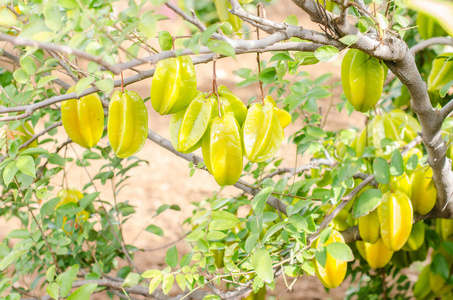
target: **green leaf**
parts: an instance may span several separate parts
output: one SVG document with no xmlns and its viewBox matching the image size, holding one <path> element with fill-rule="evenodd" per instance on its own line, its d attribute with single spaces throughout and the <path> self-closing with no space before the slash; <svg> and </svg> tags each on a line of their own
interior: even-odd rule
<svg viewBox="0 0 453 300">
<path fill-rule="evenodd" d="M 224 41 L 216 40 L 209 40 L 206 44 L 207 47 L 212 51 L 220 54 L 226 56 L 230 56 L 234 58 L 235 58 L 235 49 L 228 43 Z"/>
<path fill-rule="evenodd" d="M 271 258 L 267 250 L 266 249 L 262 249 L 253 253 L 251 260 L 252 265 L 256 272 L 259 277 L 265 282 L 269 283 L 273 282 L 274 277 Z"/>
<path fill-rule="evenodd" d="M 240 221 L 234 214 L 224 211 L 213 211 L 212 214 L 212 220 L 209 224 L 209 230 L 227 230 L 235 227 Z"/>
<path fill-rule="evenodd" d="M 19 156 L 28 155 L 32 155 L 39 154 L 37 155 L 44 154 L 49 155 L 50 153 L 46 150 L 42 148 L 38 147 L 34 147 L 36 148 L 32 148 L 26 149 L 24 150 L 19 153 Z"/>
<path fill-rule="evenodd" d="M 53 281 L 55 277 L 56 266 L 54 265 L 52 265 L 47 269 L 46 274 L 46 279 L 49 283 Z"/>
<path fill-rule="evenodd" d="M 442 87 L 439 91 L 439 93 L 442 98 L 445 97 L 448 92 L 453 84 L 453 80 L 449 82 Z"/>
<path fill-rule="evenodd" d="M 371 189 L 364 191 L 359 197 L 354 205 L 353 212 L 353 217 L 356 219 L 362 216 L 366 215 L 372 211 L 380 204 L 382 197 L 382 191 L 378 189 Z"/>
<path fill-rule="evenodd" d="M 111 92 L 112 91 L 114 87 L 114 83 L 112 79 L 111 78 L 108 78 L 101 80 L 95 83 L 96 86 L 102 91 L 107 94 Z"/>
<path fill-rule="evenodd" d="M 289 15 L 289 16 L 285 18 L 284 23 L 285 23 L 296 26 L 298 25 L 298 20 L 296 16 L 294 15 Z"/>
<path fill-rule="evenodd" d="M 160 31 L 158 34 L 158 38 L 159 44 L 163 52 L 164 51 L 171 50 L 173 46 L 173 39 L 171 35 L 168 31 Z"/>
<path fill-rule="evenodd" d="M 48 160 L 49 162 L 49 163 L 61 166 L 64 166 L 66 162 L 66 160 L 62 157 L 56 153 L 52 153 Z"/>
<path fill-rule="evenodd" d="M 14 229 L 7 234 L 7 238 L 25 239 L 30 237 L 31 235 L 28 229 Z"/>
<path fill-rule="evenodd" d="M 165 295 L 169 293 L 174 283 L 174 276 L 171 274 L 167 274 L 163 276 L 162 287 L 163 292 Z"/>
<path fill-rule="evenodd" d="M 11 10 L 7 9 L 0 9 L 0 26 L 13 26 L 17 25 L 18 21 L 16 16 Z"/>
<path fill-rule="evenodd" d="M 176 281 L 180 289 L 183 291 L 186 289 L 186 280 L 184 274 L 177 274 L 176 277 Z"/>
<path fill-rule="evenodd" d="M 254 248 L 259 237 L 259 234 L 251 234 L 246 240 L 244 249 L 247 253 L 251 253 Z"/>
<path fill-rule="evenodd" d="M 388 184 L 390 179 L 390 171 L 389 166 L 387 162 L 384 158 L 380 157 L 376 157 L 373 163 L 373 172 L 374 170 L 375 180 L 379 183 L 384 184 Z"/>
<path fill-rule="evenodd" d="M 200 230 L 197 230 L 192 232 L 186 236 L 185 240 L 191 242 L 197 241 L 205 235 L 205 232 Z"/>
<path fill-rule="evenodd" d="M 53 198 L 45 202 L 42 206 L 40 210 L 40 218 L 42 219 L 48 215 L 55 210 L 56 205 L 59 203 L 60 199 L 60 198 L 56 197 L 58 198 Z"/>
<path fill-rule="evenodd" d="M 396 150 L 394 150 L 391 157 L 390 168 L 390 174 L 394 176 L 401 176 L 404 172 L 404 161 L 400 151 Z"/>
<path fill-rule="evenodd" d="M 59 275 L 56 279 L 56 282 L 59 284 L 60 288 L 60 294 L 62 297 L 66 297 L 69 293 L 71 291 L 72 285 L 76 277 L 79 270 L 79 266 L 77 265 L 73 265 L 75 266 L 72 266 L 63 273 Z"/>
<path fill-rule="evenodd" d="M 149 290 L 149 294 L 151 294 L 157 289 L 158 285 L 162 282 L 163 277 L 164 276 L 160 275 L 157 277 L 153 278 L 151 282 L 150 281 Z"/>
<path fill-rule="evenodd" d="M 414 170 L 416 169 L 418 165 L 418 161 L 419 159 L 417 155 L 415 154 L 413 154 L 408 160 L 406 164 L 406 169 L 409 170 Z"/>
<path fill-rule="evenodd" d="M 295 60 L 288 55 L 289 54 L 283 53 L 278 53 L 274 55 L 273 55 L 269 61 L 269 62 L 278 61 L 289 61 L 293 62 Z"/>
<path fill-rule="evenodd" d="M 34 60 L 28 56 L 27 56 L 20 58 L 20 64 L 23 70 L 29 75 L 33 75 L 36 71 L 36 66 Z"/>
<path fill-rule="evenodd" d="M 121 286 L 124 287 L 132 287 L 138 284 L 141 279 L 141 278 L 140 274 L 132 272 L 128 274 Z"/>
<path fill-rule="evenodd" d="M 252 201 L 252 208 L 254 212 L 255 215 L 259 215 L 262 214 L 265 208 L 266 202 L 269 197 L 275 188 L 271 187 L 267 187 L 262 190 L 256 195 L 255 196 Z"/>
<path fill-rule="evenodd" d="M 259 78 L 263 83 L 268 84 L 272 83 L 275 81 L 275 77 L 277 73 L 275 67 L 269 67 L 261 71 L 260 75 L 259 73 Z"/>
<path fill-rule="evenodd" d="M 48 1 L 46 5 L 45 4 L 43 13 L 45 18 L 45 23 L 48 28 L 54 31 L 60 31 L 62 27 L 61 17 L 60 10 L 59 6 L 54 4 L 52 1 Z"/>
<path fill-rule="evenodd" d="M 84 285 L 83 285 L 77 289 L 68 297 L 67 296 L 67 300 L 81 300 L 90 299 L 90 297 L 92 294 L 96 289 L 98 285 L 95 283 L 89 283 Z"/>
<path fill-rule="evenodd" d="M 226 234 L 220 231 L 209 231 L 206 237 L 207 240 L 210 241 L 220 240 L 227 236 L 226 235 Z"/>
<path fill-rule="evenodd" d="M 16 161 L 14 160 L 7 165 L 3 172 L 3 180 L 5 184 L 5 185 L 9 185 L 9 184 L 14 178 L 18 170 L 18 169 L 16 166 Z"/>
<path fill-rule="evenodd" d="M 141 276 L 141 277 L 146 278 L 153 278 L 157 277 L 161 275 L 161 271 L 156 269 L 151 269 L 153 270 L 148 270 L 144 272 Z"/>
<path fill-rule="evenodd" d="M 159 236 L 163 236 L 164 235 L 164 231 L 159 227 L 155 225 L 152 224 L 148 226 L 145 230 L 146 231 L 154 234 Z"/>
<path fill-rule="evenodd" d="M 319 61 L 324 62 L 330 62 L 334 60 L 338 57 L 339 53 L 339 51 L 336 47 L 332 46 L 323 46 L 319 48 L 314 52 L 314 55 Z"/>
<path fill-rule="evenodd" d="M 84 77 L 86 78 L 82 78 L 76 85 L 76 87 L 75 89 L 78 97 L 79 96 L 91 85 L 91 84 L 94 80 L 94 77 Z"/>
<path fill-rule="evenodd" d="M 29 75 L 22 69 L 17 69 L 13 74 L 14 79 L 19 83 L 23 84 L 27 83 L 29 79 Z"/>
<path fill-rule="evenodd" d="M 56 300 L 60 299 L 59 298 L 59 287 L 57 283 L 53 282 L 48 285 L 47 284 L 46 291 L 49 296 Z"/>
<path fill-rule="evenodd" d="M 166 262 L 168 266 L 173 267 L 173 268 L 177 266 L 178 260 L 178 252 L 176 246 L 173 246 L 167 250 L 165 258 L 165 262 Z"/>
<path fill-rule="evenodd" d="M 214 25 L 210 25 L 201 35 L 201 39 L 200 40 L 202 44 L 206 44 L 208 41 L 218 29 L 219 28 L 223 25 L 220 24 L 212 24 Z"/>
<path fill-rule="evenodd" d="M 22 172 L 27 175 L 32 176 L 30 177 L 36 178 L 35 169 L 35 164 L 34 159 L 30 156 L 20 156 L 17 161 L 16 164 L 17 168 Z"/>
<path fill-rule="evenodd" d="M 340 242 L 334 242 L 327 245 L 326 244 L 326 249 L 327 251 L 334 259 L 344 261 L 350 261 L 354 260 L 354 256 L 352 252 L 352 251 L 347 244 Z"/>
<path fill-rule="evenodd" d="M 356 43 L 359 40 L 360 36 L 356 35 L 347 35 L 339 39 L 342 43 L 348 46 L 349 46 Z"/>
<path fill-rule="evenodd" d="M 327 258 L 327 252 L 325 247 L 319 247 L 320 251 L 316 251 L 315 254 L 315 258 L 316 262 L 320 264 L 324 269 L 326 264 Z"/>
<path fill-rule="evenodd" d="M 141 15 L 139 25 L 138 23 L 138 28 L 142 35 L 144 35 L 148 38 L 152 38 L 156 35 L 157 27 L 157 21 L 153 14 L 153 11 L 147 11 Z"/>
<path fill-rule="evenodd" d="M 21 251 L 13 250 L 5 257 L 0 261 L 0 271 L 2 271 L 6 269 L 10 264 L 14 262 L 20 257 L 28 251 L 24 250 Z"/>
<path fill-rule="evenodd" d="M 41 88 L 43 87 L 50 82 L 54 80 L 59 78 L 58 76 L 50 75 L 48 76 L 47 76 L 40 78 L 37 84 L 37 88 Z"/>
<path fill-rule="evenodd" d="M 286 224 L 282 222 L 274 225 L 270 228 L 269 229 L 264 236 L 262 240 L 263 244 L 265 242 L 277 232 L 284 227 L 285 227 Z"/>
<path fill-rule="evenodd" d="M 300 231 L 305 231 L 306 228 L 307 230 L 308 224 L 307 222 L 301 215 L 295 214 L 290 217 L 290 222 L 294 227 Z"/>
<path fill-rule="evenodd" d="M 437 274 L 441 275 L 441 276 L 445 281 L 449 276 L 449 272 L 448 263 L 445 257 L 440 253 L 436 253 L 433 258 L 432 261 L 430 269 L 434 275 Z"/>
<path fill-rule="evenodd" d="M 52 193 L 49 193 L 47 189 L 48 188 L 43 188 L 36 190 L 36 193 L 35 194 L 38 199 L 42 200 L 46 199 L 52 195 Z"/>
</svg>

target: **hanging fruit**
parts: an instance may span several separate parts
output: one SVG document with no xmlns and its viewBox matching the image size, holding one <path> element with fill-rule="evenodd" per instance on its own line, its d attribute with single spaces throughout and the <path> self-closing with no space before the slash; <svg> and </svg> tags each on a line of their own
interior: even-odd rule
<svg viewBox="0 0 453 300">
<path fill-rule="evenodd" d="M 373 244 L 377 242 L 380 236 L 380 230 L 379 219 L 378 215 L 377 210 L 373 210 L 373 211 L 366 215 L 359 218 L 358 221 L 358 225 L 360 236 L 362 240 L 368 243 Z"/>
<path fill-rule="evenodd" d="M 314 259 L 315 271 L 317 276 L 322 283 L 326 288 L 334 288 L 339 286 L 343 281 L 345 277 L 347 268 L 347 262 L 335 259 L 328 253 L 326 258 L 325 267 L 323 267 Z M 315 243 L 315 248 L 326 246 L 331 243 L 335 242 L 339 242 L 344 243 L 344 239 L 342 235 L 337 231 L 333 229 L 329 238 L 324 244 L 321 244 L 319 238 Z"/>
<path fill-rule="evenodd" d="M 97 93 L 95 93 L 82 97 L 78 100 L 76 99 L 64 100 L 61 106 L 61 117 L 64 128 L 66 132 L 72 141 L 85 148 L 90 148 L 96 145 L 102 136 L 104 127 L 104 112 L 101 101 Z M 75 87 L 71 87 L 67 93 L 71 93 L 75 91 Z"/>
<path fill-rule="evenodd" d="M 219 100 L 223 109 L 227 112 L 232 112 L 234 115 L 240 126 L 242 126 L 246 118 L 247 112 L 247 108 L 242 101 L 225 86 L 222 85 L 218 87 Z M 214 97 L 216 95 L 211 95 Z"/>
<path fill-rule="evenodd" d="M 437 21 L 436 19 L 422 13 L 418 13 L 416 21 L 416 25 L 418 26 L 418 31 L 421 37 L 425 40 L 434 37 L 448 36 L 449 35 Z"/>
<path fill-rule="evenodd" d="M 437 190 L 433 178 L 433 172 L 431 167 L 427 166 L 415 171 L 411 174 L 412 184 L 412 191 L 411 200 L 414 212 L 424 215 L 428 214 L 434 207 L 436 203 L 437 197 Z"/>
<path fill-rule="evenodd" d="M 60 199 L 59 203 L 56 205 L 55 210 L 61 206 L 65 204 L 72 203 L 78 204 L 78 201 L 84 197 L 80 191 L 76 189 L 61 189 L 57 195 Z M 68 225 L 73 226 L 74 224 L 74 228 L 77 229 L 89 218 L 89 214 L 86 210 L 82 210 L 76 214 L 76 218 L 74 223 L 71 223 Z M 70 234 L 65 230 L 65 225 L 67 221 L 67 217 L 65 215 L 63 218 L 63 224 L 61 228 L 66 232 L 64 233 Z"/>
<path fill-rule="evenodd" d="M 346 54 L 343 59 L 341 67 L 341 78 L 344 91 L 347 101 L 351 103 L 355 110 L 362 112 L 366 112 L 377 103 L 381 96 L 386 72 L 383 62 L 360 51 L 355 49 L 350 49 Z"/>
<path fill-rule="evenodd" d="M 124 90 L 124 92 L 120 91 L 114 92 L 111 98 L 109 106 L 108 131 L 108 137 L 113 150 L 116 155 L 121 158 L 125 158 L 135 154 L 143 147 L 146 141 L 148 133 L 148 115 L 146 107 L 141 97 L 136 92 Z"/>
<path fill-rule="evenodd" d="M 382 238 L 379 238 L 374 244 L 361 241 L 357 241 L 356 244 L 358 250 L 360 254 L 367 262 L 371 268 L 376 269 L 382 268 L 388 264 L 392 257 L 394 252 L 388 249 L 384 243 Z"/>
<path fill-rule="evenodd" d="M 423 221 L 420 221 L 413 225 L 413 226 L 409 237 L 406 243 L 402 249 L 406 251 L 416 251 L 423 245 L 425 238 L 425 229 Z"/>
<path fill-rule="evenodd" d="M 266 101 L 264 105 L 260 103 L 253 104 L 248 110 L 246 119 L 243 126 L 243 137 L 245 153 L 248 159 L 252 162 L 262 162 L 274 156 L 280 147 L 284 137 L 282 126 L 278 118 L 274 112 L 274 106 L 270 101 Z"/>
<path fill-rule="evenodd" d="M 408 239 L 412 228 L 413 212 L 412 206 L 409 198 L 402 191 L 397 190 L 394 192 L 387 192 L 382 195 L 381 203 L 378 207 L 378 213 L 380 225 L 380 233 L 384 243 L 390 250 L 395 251 L 400 250 L 404 245 Z"/>
<path fill-rule="evenodd" d="M 154 109 L 161 115 L 172 114 L 177 112 L 187 107 L 195 96 L 196 94 L 197 80 L 194 66 L 190 57 L 188 56 L 180 56 L 176 58 L 174 57 L 161 60 L 157 63 L 153 77 L 151 89 L 151 102 Z"/>
<path fill-rule="evenodd" d="M 232 112 L 219 117 L 215 117 L 205 134 L 202 141 L 202 151 L 205 164 L 210 173 L 213 175 L 217 183 L 221 186 L 235 184 L 239 179 L 242 172 L 243 162 L 242 148 L 240 131 L 240 127 Z"/>
</svg>

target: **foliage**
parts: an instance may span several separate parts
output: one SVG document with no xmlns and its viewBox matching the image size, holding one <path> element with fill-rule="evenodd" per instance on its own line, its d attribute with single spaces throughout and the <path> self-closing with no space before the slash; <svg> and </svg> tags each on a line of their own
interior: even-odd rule
<svg viewBox="0 0 453 300">
<path fill-rule="evenodd" d="M 0 123 L 2 127 L 0 173 L 2 200 L 0 216 L 8 221 L 15 218 L 21 226 L 6 233 L 0 244 L 0 295 L 8 299 L 45 294 L 54 299 L 87 299 L 92 293 L 105 293 L 110 297 L 136 295 L 166 300 L 178 285 L 180 292 L 201 300 L 249 295 L 247 299 L 262 299 L 267 290 L 273 291 L 280 275 L 289 290 L 306 275 L 319 277 L 325 286 L 334 287 L 343 280 L 335 277 L 329 285 L 319 270 L 348 265 L 346 279 L 352 282 L 345 297 L 410 299 L 413 293 L 406 269 L 418 271 L 429 265 L 414 291 L 416 298 L 428 299 L 452 292 L 453 210 L 447 196 L 453 190 L 451 166 L 452 96 L 452 56 L 445 45 L 451 45 L 451 20 L 432 18 L 443 9 L 451 10 L 451 4 L 436 0 L 437 9 L 420 13 L 427 1 L 378 1 L 292 1 L 322 28 L 322 33 L 302 28 L 294 14 L 281 23 L 266 19 L 262 6 L 272 3 L 244 0 L 178 1 L 178 6 L 162 0 L 145 1 L 129 0 L 124 10 L 118 2 L 92 0 L 28 1 L 0 0 L 0 59 L 6 63 L 0 67 Z M 225 199 L 220 192 L 194 204 L 191 216 L 184 221 L 185 239 L 191 251 L 184 253 L 172 242 L 165 251 L 165 267 L 139 272 L 133 257 L 140 249 L 124 241 L 123 225 L 133 219 L 137 209 L 133 201 L 118 201 L 118 196 L 131 180 L 133 169 L 149 163 L 133 155 L 142 148 L 144 137 L 189 161 L 190 175 L 199 170 L 211 171 L 219 185 L 234 185 L 241 192 Z M 113 147 L 95 145 L 73 159 L 66 153 L 74 149 L 73 140 L 57 136 L 57 126 L 66 125 L 61 111 L 70 99 L 93 97 L 97 92 L 105 115 L 113 114 L 104 121 L 103 139 L 110 138 Z M 373 270 L 354 242 L 360 239 L 358 219 L 379 211 L 376 225 L 387 244 L 399 239 L 391 262 L 381 269 Z M 162 114 L 173 113 L 171 143 L 158 135 L 146 126 L 147 112 L 142 99 L 134 92 L 125 92 L 124 87 L 155 75 L 151 103 Z M 267 60 L 257 55 L 257 68 L 240 68 L 234 72 L 241 80 L 236 87 L 217 87 L 215 64 L 218 59 L 231 60 L 247 53 L 271 52 Z M 296 159 L 311 157 L 310 163 L 296 168 L 284 166 L 285 159 L 273 155 L 279 148 L 290 113 L 294 130 L 287 140 L 297 148 Z M 83 169 L 92 164 L 101 165 L 96 174 L 71 198 L 58 191 L 73 189 L 67 178 L 70 162 Z M 351 116 L 355 108 L 366 114 L 367 122 L 348 129 L 329 130 L 326 125 L 333 112 Z M 324 74 L 315 78 L 305 71 L 305 66 L 336 61 L 350 49 L 353 54 L 343 61 L 342 82 L 336 82 L 339 74 Z M 213 63 L 213 90 L 195 93 L 197 63 Z M 249 114 L 245 118 L 245 106 L 236 102 L 235 89 L 254 85 L 259 86 L 262 94 L 246 99 Z M 172 32 L 163 31 L 164 7 L 185 22 Z M 234 177 L 225 166 L 232 156 L 241 158 L 247 145 L 252 151 L 245 166 L 234 165 Z M 180 207 L 167 202 L 154 211 L 153 218 L 169 210 L 180 211 Z M 404 193 L 405 205 L 388 204 L 387 197 Z M 188 142 L 181 127 L 199 130 L 196 140 Z M 143 229 L 159 237 L 166 233 L 154 223 Z M 412 220 L 423 223 L 420 234 L 410 234 Z M 224 129 L 225 119 L 234 130 L 234 145 Z M 202 146 L 206 164 L 190 151 Z M 267 37 L 253 40 L 251 30 L 266 31 Z M 185 121 L 186 108 L 195 96 L 200 105 L 187 108 L 191 115 Z M 16 287 L 28 276 L 34 277 L 30 287 Z M 85 131 L 90 118 L 71 127 Z M 272 129 L 250 133 L 258 123 Z M 110 188 L 112 197 L 98 191 L 100 185 Z M 199 112 L 209 97 L 207 116 Z M 263 122 L 255 121 L 265 114 L 265 105 L 270 117 Z M 122 72 L 129 69 L 138 73 L 124 78 Z M 182 83 L 183 76 L 190 76 L 190 88 Z M 112 114 L 112 91 L 118 105 Z M 175 93 L 180 99 L 175 105 L 169 97 Z M 151 62 L 156 68 L 136 69 Z M 211 129 L 226 139 L 220 141 Z M 118 154 L 125 146 L 128 154 Z M 44 123 L 45 131 L 35 130 Z M 133 108 L 140 113 L 128 113 Z"/>
</svg>

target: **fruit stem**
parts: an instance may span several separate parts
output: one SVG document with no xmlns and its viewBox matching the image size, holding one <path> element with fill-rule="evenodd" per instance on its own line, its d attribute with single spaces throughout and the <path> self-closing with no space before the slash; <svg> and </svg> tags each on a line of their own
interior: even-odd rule
<svg viewBox="0 0 453 300">
<path fill-rule="evenodd" d="M 218 113 L 220 118 L 222 118 L 221 109 L 221 102 L 219 97 L 217 84 L 216 69 L 216 62 L 219 56 L 219 54 L 215 54 L 213 58 L 213 77 L 212 75 L 213 81 L 213 92 L 216 96 L 218 104 Z"/>
<path fill-rule="evenodd" d="M 123 94 L 124 92 L 124 82 L 123 73 L 121 70 L 121 90 Z"/>
<path fill-rule="evenodd" d="M 261 95 L 261 100 L 263 107 L 265 104 L 264 99 L 264 95 L 263 84 L 259 77 L 261 72 L 260 59 L 260 54 L 261 53 L 257 52 L 257 56 L 258 74 L 258 79 Z M 260 13 L 261 9 L 263 11 L 263 15 L 265 15 L 264 9 L 264 5 L 262 3 L 258 3 L 257 6 L 257 16 L 260 17 Z M 257 34 L 257 40 L 260 40 L 259 31 L 259 29 L 258 26 L 256 30 Z"/>
</svg>

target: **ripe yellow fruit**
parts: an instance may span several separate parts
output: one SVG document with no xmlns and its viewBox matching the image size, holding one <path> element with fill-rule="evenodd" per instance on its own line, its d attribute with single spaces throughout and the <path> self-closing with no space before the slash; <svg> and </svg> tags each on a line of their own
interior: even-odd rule
<svg viewBox="0 0 453 300">
<path fill-rule="evenodd" d="M 437 197 L 437 190 L 433 178 L 433 172 L 431 167 L 428 166 L 416 171 L 411 175 L 412 181 L 412 191 L 411 200 L 414 212 L 424 215 L 428 214 L 434 207 L 436 203 Z"/>
<path fill-rule="evenodd" d="M 328 252 L 325 267 L 323 267 L 315 260 L 314 262 L 316 274 L 322 283 L 326 288 L 334 288 L 339 286 L 343 281 L 345 277 L 347 269 L 347 262 L 334 259 Z M 319 239 L 315 242 L 315 247 L 325 246 L 331 243 L 335 242 L 339 242 L 344 243 L 344 239 L 342 235 L 337 231 L 333 229 L 329 238 L 325 243 L 321 245 Z"/>
<path fill-rule="evenodd" d="M 373 244 L 377 242 L 380 236 L 380 227 L 379 218 L 377 212 L 377 210 L 374 210 L 367 215 L 363 216 L 358 219 L 358 226 L 360 235 L 363 241 L 369 243 Z"/>
<path fill-rule="evenodd" d="M 378 269 L 383 267 L 388 264 L 392 257 L 394 252 L 388 249 L 381 238 L 379 238 L 376 243 L 373 244 L 361 241 L 357 241 L 356 244 L 358 250 L 361 256 L 366 260 L 370 267 L 374 269 Z"/>
<path fill-rule="evenodd" d="M 394 192 L 388 192 L 383 194 L 381 203 L 378 207 L 378 213 L 380 225 L 380 231 L 383 241 L 387 248 L 393 251 L 398 251 L 404 246 L 409 237 L 412 228 L 413 212 L 412 206 L 409 198 L 402 191 L 397 190 Z"/>
</svg>

